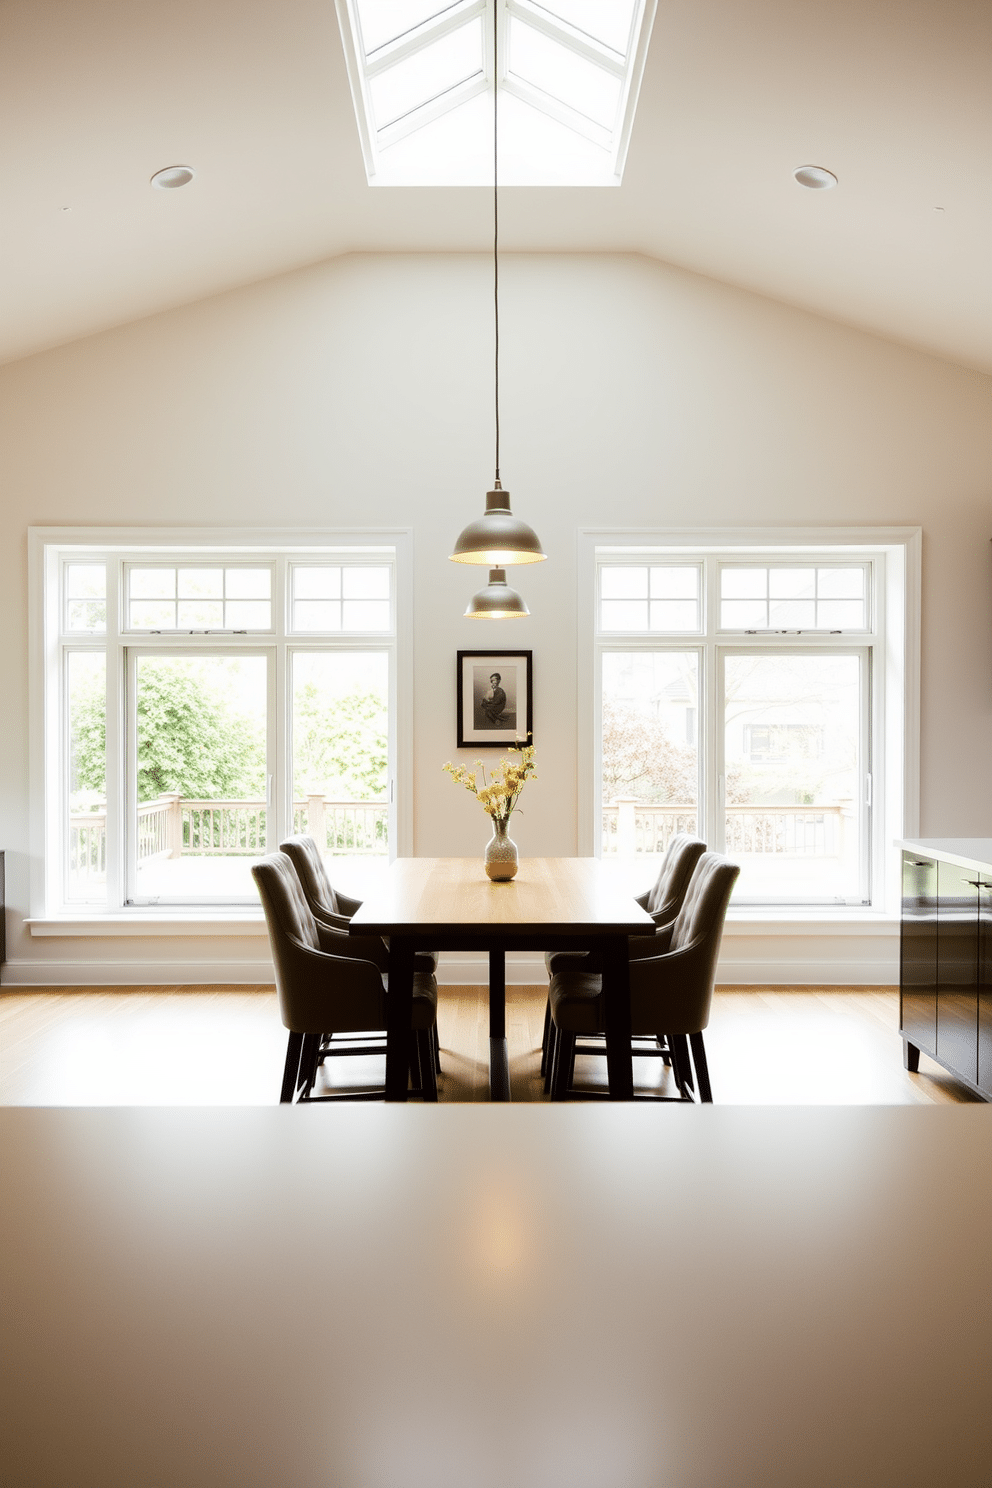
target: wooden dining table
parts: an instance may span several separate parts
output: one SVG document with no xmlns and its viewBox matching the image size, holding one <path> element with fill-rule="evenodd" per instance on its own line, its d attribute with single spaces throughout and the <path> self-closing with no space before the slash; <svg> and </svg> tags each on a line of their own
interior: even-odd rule
<svg viewBox="0 0 992 1488">
<path fill-rule="evenodd" d="M 490 1090 L 493 1101 L 511 1099 L 505 1024 L 505 956 L 507 951 L 597 950 L 601 958 L 605 1004 L 606 1053 L 611 1098 L 629 1101 L 633 1093 L 627 937 L 652 933 L 653 922 L 649 914 L 615 883 L 609 867 L 596 858 L 522 858 L 516 878 L 501 883 L 488 880 L 480 858 L 403 858 L 391 864 L 383 886 L 368 897 L 349 923 L 351 934 L 384 936 L 389 940 L 389 990 L 387 1012 L 386 1100 L 403 1102 L 407 1097 L 414 957 L 418 951 L 487 951 L 489 958 L 490 1045 Z"/>
</svg>

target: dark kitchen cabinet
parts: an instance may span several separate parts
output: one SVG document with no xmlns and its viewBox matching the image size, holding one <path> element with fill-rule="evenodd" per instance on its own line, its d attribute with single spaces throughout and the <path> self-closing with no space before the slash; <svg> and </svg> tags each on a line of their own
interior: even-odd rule
<svg viewBox="0 0 992 1488">
<path fill-rule="evenodd" d="M 936 1057 L 940 1063 L 974 1085 L 977 1081 L 978 964 L 979 936 L 979 879 L 973 869 L 940 862 L 938 866 L 938 913 L 937 1024 Z"/>
<path fill-rule="evenodd" d="M 979 946 L 977 1084 L 980 1090 L 992 1098 L 992 874 L 989 883 L 984 882 L 986 875 L 982 875 L 983 882 L 979 894 Z"/>
<path fill-rule="evenodd" d="M 902 918 L 900 979 L 901 997 L 901 1030 L 906 1041 L 907 1065 L 912 1058 L 909 1049 L 935 1054 L 937 1033 L 937 922 L 938 866 L 935 861 L 904 852 L 902 876 Z M 918 1051 L 911 1067 L 918 1067 Z"/>
<path fill-rule="evenodd" d="M 918 1070 L 920 1051 L 925 1052 L 975 1091 L 992 1101 L 992 863 L 984 870 L 911 852 L 903 852 L 900 978 L 900 1023 L 907 1069 Z"/>
</svg>

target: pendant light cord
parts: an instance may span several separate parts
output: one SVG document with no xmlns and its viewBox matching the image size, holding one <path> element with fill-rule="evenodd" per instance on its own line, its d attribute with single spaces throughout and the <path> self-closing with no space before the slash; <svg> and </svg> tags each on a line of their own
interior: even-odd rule
<svg viewBox="0 0 992 1488">
<path fill-rule="evenodd" d="M 499 234 L 498 199 L 498 10 L 499 0 L 493 0 L 493 80 L 494 103 L 493 109 L 494 129 L 494 234 L 493 243 L 494 265 L 494 317 L 495 339 L 494 380 L 495 404 L 495 478 L 498 487 L 500 476 L 499 364 L 499 269 L 498 256 Z"/>
</svg>

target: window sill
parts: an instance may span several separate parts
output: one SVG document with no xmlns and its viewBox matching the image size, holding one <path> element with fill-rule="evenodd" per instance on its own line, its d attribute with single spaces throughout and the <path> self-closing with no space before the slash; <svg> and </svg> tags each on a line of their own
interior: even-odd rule
<svg viewBox="0 0 992 1488">
<path fill-rule="evenodd" d="M 142 910 L 136 913 L 58 915 L 28 918 L 24 921 L 32 937 L 130 937 L 267 936 L 264 916 L 257 910 L 192 913 L 185 909 L 178 912 L 163 911 L 152 915 Z"/>
<path fill-rule="evenodd" d="M 267 933 L 264 917 L 259 911 L 232 912 L 205 911 L 197 913 L 187 910 L 102 914 L 67 914 L 27 918 L 25 923 L 33 937 L 60 937 L 71 938 L 251 936 L 265 938 Z M 740 906 L 731 908 L 727 916 L 726 933 L 731 936 L 897 936 L 899 929 L 899 917 L 871 910 L 844 907 L 834 910 L 829 908 Z"/>
<path fill-rule="evenodd" d="M 830 907 L 732 906 L 728 912 L 725 931 L 731 935 L 832 936 L 898 936 L 900 921 L 898 914 L 850 906 Z"/>
</svg>

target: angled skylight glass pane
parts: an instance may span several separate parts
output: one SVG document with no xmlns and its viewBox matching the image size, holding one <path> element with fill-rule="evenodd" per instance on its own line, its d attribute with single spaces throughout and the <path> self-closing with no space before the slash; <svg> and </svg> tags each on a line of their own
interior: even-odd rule
<svg viewBox="0 0 992 1488">
<path fill-rule="evenodd" d="M 481 18 L 477 18 L 429 44 L 387 69 L 372 75 L 369 84 L 377 129 L 381 129 L 465 81 L 483 73 L 483 35 Z"/>
<path fill-rule="evenodd" d="M 509 72 L 609 130 L 614 126 L 622 86 L 621 79 L 539 32 L 516 17 L 511 16 L 509 32 Z"/>
<path fill-rule="evenodd" d="M 540 8 L 556 18 L 562 20 L 623 56 L 627 53 L 635 0 L 583 0 L 542 0 Z"/>
<path fill-rule="evenodd" d="M 358 0 L 357 7 L 366 56 L 380 47 L 404 35 L 429 19 L 433 19 L 451 9 L 458 0 Z"/>
<path fill-rule="evenodd" d="M 379 153 L 375 180 L 378 185 L 492 186 L 492 95 L 485 92 L 424 125 Z M 500 185 L 577 185 L 602 186 L 610 181 L 610 157 L 600 146 L 509 94 L 500 94 Z"/>
<path fill-rule="evenodd" d="M 471 186 L 492 184 L 492 99 L 494 55 L 500 64 L 500 185 L 619 186 L 622 179 L 657 0 L 336 0 L 367 177 L 372 186 Z"/>
</svg>

